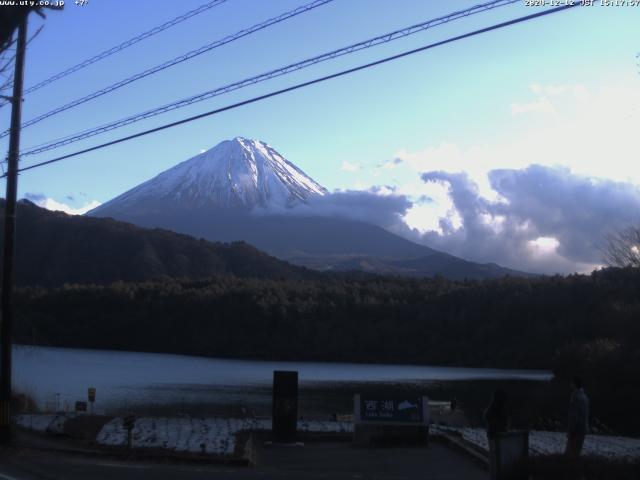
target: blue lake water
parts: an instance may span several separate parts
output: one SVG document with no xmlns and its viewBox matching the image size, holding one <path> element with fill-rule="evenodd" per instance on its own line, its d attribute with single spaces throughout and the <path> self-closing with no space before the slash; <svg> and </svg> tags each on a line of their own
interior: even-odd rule
<svg viewBox="0 0 640 480">
<path fill-rule="evenodd" d="M 324 384 L 351 382 L 420 383 L 453 380 L 520 380 L 547 381 L 551 379 L 551 373 L 544 371 L 399 365 L 307 362 L 284 362 L 220 359 L 164 354 L 22 346 L 15 345 L 14 349 L 13 376 L 14 388 L 32 396 L 41 408 L 51 409 L 54 404 L 61 408 L 78 400 L 86 400 L 88 386 L 97 389 L 96 407 L 106 411 L 116 406 L 147 402 L 157 404 L 181 402 L 213 402 L 242 403 L 249 396 L 261 391 L 259 401 L 266 401 L 265 390 L 271 383 L 274 370 L 298 370 L 301 387 Z"/>
</svg>

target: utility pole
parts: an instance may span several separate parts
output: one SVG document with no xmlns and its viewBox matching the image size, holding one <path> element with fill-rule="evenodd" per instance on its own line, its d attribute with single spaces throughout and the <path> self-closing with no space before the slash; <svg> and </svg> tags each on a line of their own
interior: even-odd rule
<svg viewBox="0 0 640 480">
<path fill-rule="evenodd" d="M 11 412 L 12 374 L 12 342 L 13 304 L 12 300 L 14 277 L 14 253 L 16 218 L 18 164 L 20 145 L 20 134 L 24 68 L 27 30 L 27 14 L 19 23 L 15 64 L 11 119 L 6 192 L 6 200 L 4 216 L 4 238 L 2 272 L 2 288 L 0 302 L 1 315 L 0 320 L 0 445 L 10 445 L 12 437 Z"/>
</svg>

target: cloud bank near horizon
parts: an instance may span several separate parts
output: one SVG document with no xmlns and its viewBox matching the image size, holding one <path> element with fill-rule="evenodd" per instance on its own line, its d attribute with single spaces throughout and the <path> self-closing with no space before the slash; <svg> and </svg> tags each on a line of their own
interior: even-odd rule
<svg viewBox="0 0 640 480">
<path fill-rule="evenodd" d="M 38 193 L 26 193 L 24 198 L 45 209 L 53 211 L 60 211 L 72 215 L 82 215 L 102 204 L 96 200 L 86 202 L 79 207 L 74 207 L 66 203 L 58 201 L 45 195 Z M 65 199 L 69 201 L 74 201 L 75 199 L 73 196 L 69 195 Z"/>
<path fill-rule="evenodd" d="M 399 188 L 387 186 L 375 187 L 365 191 L 336 191 L 294 208 L 263 212 L 305 216 L 336 216 L 375 224 L 415 242 L 470 260 L 483 263 L 495 263 L 512 268 L 532 272 L 552 274 L 558 273 L 589 272 L 602 265 L 602 247 L 605 235 L 630 224 L 640 224 L 640 186 L 632 183 L 592 177 L 574 173 L 567 167 L 534 165 L 520 169 L 497 169 L 488 171 L 487 180 L 495 195 L 486 197 L 474 179 L 464 172 L 455 173 L 439 170 L 425 172 L 419 176 L 425 184 L 437 184 L 445 188 L 452 207 L 447 214 L 436 219 L 437 229 L 419 230 L 408 225 L 407 214 L 419 203 L 430 203 L 429 196 L 413 200 Z"/>
<path fill-rule="evenodd" d="M 404 221 L 404 216 L 413 204 L 407 196 L 395 194 L 391 187 L 374 187 L 368 190 L 339 190 L 320 196 L 311 197 L 306 203 L 301 203 L 291 207 L 274 206 L 253 210 L 256 215 L 290 215 L 304 217 L 314 216 L 346 218 L 351 220 L 360 221 L 373 224 L 394 232 L 408 230 Z"/>
<path fill-rule="evenodd" d="M 624 81 L 619 84 L 604 83 L 600 86 L 576 84 L 530 84 L 520 98 L 502 107 L 503 117 L 496 126 L 494 135 L 465 143 L 463 135 L 453 142 L 444 139 L 417 150 L 398 149 L 386 162 L 352 173 L 355 187 L 363 187 L 380 182 L 380 178 L 393 179 L 394 193 L 405 197 L 413 204 L 403 215 L 405 229 L 395 226 L 391 230 L 415 241 L 477 262 L 495 262 L 508 267 L 546 273 L 588 272 L 602 264 L 602 246 L 606 234 L 630 224 L 640 224 L 640 171 L 636 164 L 637 140 L 633 130 L 640 119 L 640 90 L 635 82 Z"/>
<path fill-rule="evenodd" d="M 480 194 L 477 184 L 464 173 L 453 173 L 434 171 L 422 174 L 423 181 L 446 184 L 454 207 L 461 220 L 461 227 L 456 227 L 446 218 L 440 219 L 440 232 L 430 231 L 420 234 L 416 239 L 431 246 L 474 261 L 493 262 L 526 270 L 547 273 L 565 273 L 591 270 L 602 264 L 602 246 L 605 235 L 630 224 L 640 224 L 640 186 L 630 183 L 579 175 L 567 168 L 531 165 L 523 169 L 495 169 L 488 173 L 489 184 L 497 194 L 496 200 L 488 200 Z"/>
</svg>

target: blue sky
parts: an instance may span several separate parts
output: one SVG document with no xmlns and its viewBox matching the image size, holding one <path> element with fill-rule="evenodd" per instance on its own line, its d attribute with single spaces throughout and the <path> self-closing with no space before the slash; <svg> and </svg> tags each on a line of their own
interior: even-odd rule
<svg viewBox="0 0 640 480">
<path fill-rule="evenodd" d="M 603 178 L 615 186 L 640 184 L 636 135 L 640 120 L 640 76 L 636 56 L 640 51 L 640 7 L 604 7 L 599 5 L 570 10 L 431 50 L 414 56 L 133 141 L 21 174 L 19 195 L 36 194 L 73 209 L 105 201 L 185 159 L 228 138 L 242 136 L 266 141 L 328 189 L 368 189 L 385 185 L 386 192 L 409 197 L 415 207 L 401 216 L 417 236 L 434 231 L 444 239 L 443 218 L 460 231 L 465 215 L 455 203 L 450 182 L 442 180 L 426 182 L 419 175 L 432 171 L 465 172 L 486 201 L 504 201 L 486 177 L 492 169 L 524 169 L 533 164 L 545 165 L 574 179 Z M 479 3 L 475 1 L 374 0 L 338 0 L 128 86 L 24 130 L 22 144 L 24 148 L 138 112 L 283 65 Z M 180 54 L 306 3 L 301 0 L 232 0 L 25 97 L 23 116 L 26 120 Z M 91 0 L 80 8 L 69 1 L 63 12 L 50 12 L 46 21 L 31 16 L 30 32 L 44 23 L 43 32 L 29 45 L 25 82 L 28 87 L 59 71 L 202 4 L 204 0 L 173 2 Z M 535 11 L 521 2 L 428 30 L 416 35 L 244 89 L 54 151 L 23 159 L 26 165 L 227 104 Z M 553 255 L 558 252 L 558 235 L 538 229 L 527 245 Z M 585 259 L 568 261 L 562 271 L 589 269 L 598 262 Z M 480 260 L 496 260 L 477 252 L 449 249 L 454 253 Z M 8 127 L 8 108 L 3 108 L 0 121 Z"/>
</svg>

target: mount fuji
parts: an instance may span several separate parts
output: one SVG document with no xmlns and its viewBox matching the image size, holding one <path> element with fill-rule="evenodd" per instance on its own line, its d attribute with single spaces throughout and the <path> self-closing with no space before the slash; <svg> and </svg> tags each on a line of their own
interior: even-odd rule
<svg viewBox="0 0 640 480">
<path fill-rule="evenodd" d="M 244 241 L 270 254 L 293 263 L 321 270 L 362 270 L 372 272 L 416 276 L 432 276 L 438 274 L 451 278 L 487 278 L 523 274 L 492 264 L 474 263 L 416 244 L 372 224 L 334 216 L 288 214 L 297 206 L 313 204 L 313 200 L 329 194 L 326 189 L 264 142 L 236 137 L 179 164 L 88 212 L 89 216 L 114 218 L 144 227 L 163 228 L 212 241 Z"/>
<path fill-rule="evenodd" d="M 327 190 L 312 179 L 264 142 L 238 137 L 232 140 L 224 141 L 213 148 L 175 166 L 93 210 L 89 214 L 97 216 L 127 214 L 160 206 L 175 209 L 225 208 L 251 211 L 257 207 L 290 207 L 300 202 L 306 202 L 311 196 L 327 194 Z"/>
</svg>

